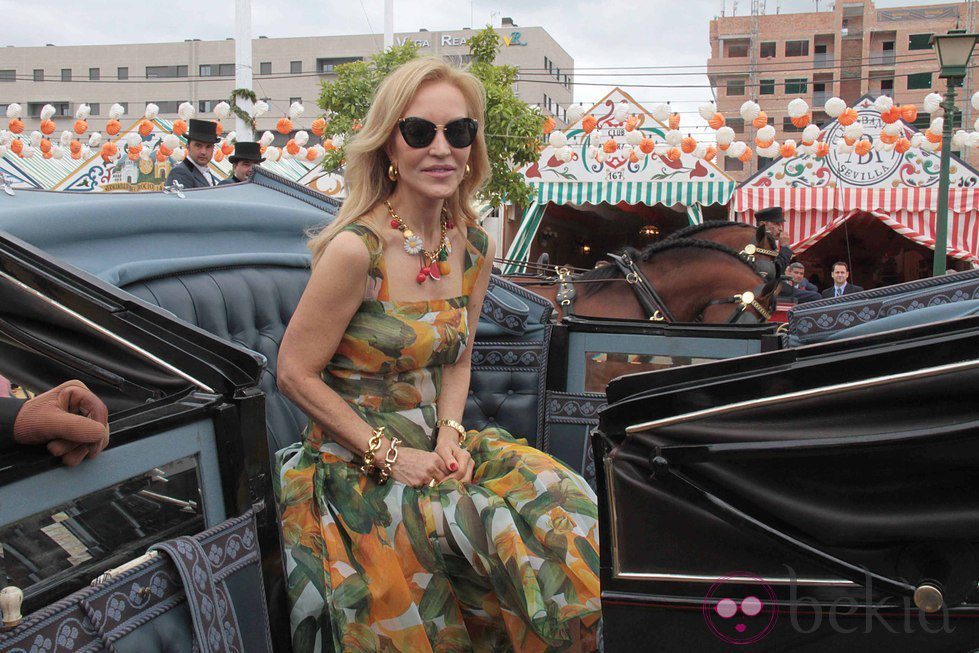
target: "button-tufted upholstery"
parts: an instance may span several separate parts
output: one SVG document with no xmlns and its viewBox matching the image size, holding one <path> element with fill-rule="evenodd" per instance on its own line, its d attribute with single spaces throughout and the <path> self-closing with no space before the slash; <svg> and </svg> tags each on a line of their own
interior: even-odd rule
<svg viewBox="0 0 979 653">
<path fill-rule="evenodd" d="M 267 397 L 267 424 L 270 450 L 274 452 L 299 439 L 307 420 L 300 409 L 278 392 L 275 381 L 278 351 L 284 331 L 308 280 L 308 258 L 256 259 L 253 263 L 217 259 L 210 265 L 175 265 L 170 272 L 146 276 L 122 269 L 119 276 L 126 291 L 218 336 L 262 354 L 268 362 L 259 384 Z M 482 314 L 473 356 L 473 370 L 464 421 L 468 428 L 502 427 L 536 445 L 543 428 L 543 391 L 550 331 L 548 324 L 551 312 L 549 303 L 495 277 Z"/>
</svg>

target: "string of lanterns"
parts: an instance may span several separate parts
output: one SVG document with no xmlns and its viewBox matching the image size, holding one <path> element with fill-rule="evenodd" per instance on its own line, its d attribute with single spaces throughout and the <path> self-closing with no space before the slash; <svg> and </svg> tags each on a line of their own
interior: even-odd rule
<svg viewBox="0 0 979 653">
<path fill-rule="evenodd" d="M 7 129 L 0 129 L 0 158 L 10 153 L 26 160 L 35 156 L 59 160 L 68 157 L 75 160 L 87 159 L 95 153 L 106 163 L 113 163 L 125 156 L 131 161 L 183 162 L 187 155 L 184 137 L 188 129 L 188 120 L 197 117 L 197 110 L 191 102 L 183 102 L 177 107 L 178 118 L 172 122 L 171 130 L 154 141 L 152 137 L 160 110 L 158 105 L 149 102 L 134 130 L 118 138 L 122 128 L 120 120 L 127 109 L 117 102 L 110 107 L 105 128 L 105 138 L 99 131 L 89 132 L 90 104 L 81 104 L 76 111 L 71 129 L 64 129 L 56 139 L 57 126 L 54 120 L 57 109 L 50 103 L 41 108 L 39 129 L 24 135 L 23 107 L 13 102 L 6 109 Z M 329 151 L 343 145 L 343 135 L 327 136 L 328 123 L 323 117 L 313 121 L 310 130 L 321 142 L 310 143 L 310 134 L 304 130 L 297 131 L 282 148 L 273 146 L 274 134 L 265 130 L 259 138 L 260 150 L 268 161 L 298 159 L 317 165 Z M 224 135 L 222 121 L 233 117 L 230 103 L 222 101 L 213 107 L 217 135 L 221 139 L 214 149 L 212 160 L 219 163 L 234 152 L 237 134 L 234 130 Z M 276 131 L 288 136 L 306 110 L 300 102 L 292 102 L 286 116 L 277 121 Z M 271 109 L 266 101 L 257 100 L 247 114 L 254 120 L 264 115 Z"/>
<path fill-rule="evenodd" d="M 689 134 L 684 136 L 680 129 L 680 114 L 671 110 L 669 104 L 658 104 L 649 113 L 667 128 L 662 141 L 653 140 L 651 131 L 643 128 L 643 116 L 630 113 L 630 105 L 624 99 L 614 107 L 612 116 L 616 127 L 622 125 L 626 134 L 618 137 L 595 131 L 599 121 L 580 104 L 569 107 L 566 115 L 569 126 L 580 122 L 581 135 L 554 130 L 556 125 L 552 117 L 545 120 L 543 130 L 558 161 L 569 162 L 573 157 L 572 146 L 588 144 L 586 156 L 603 164 L 609 155 L 624 150 L 633 164 L 652 154 L 676 161 L 685 153 L 709 161 L 720 155 L 748 163 L 755 155 L 767 158 L 805 156 L 824 158 L 835 148 L 838 154 L 855 153 L 862 156 L 874 150 L 903 154 L 912 148 L 920 148 L 933 153 L 941 151 L 944 117 L 935 117 L 925 131 L 908 135 L 900 122 L 913 123 L 918 119 L 918 108 L 915 104 L 897 105 L 889 96 L 881 95 L 873 103 L 885 124 L 878 137 L 872 141 L 866 137 L 857 110 L 838 97 L 828 98 L 823 108 L 827 116 L 843 125 L 842 133 L 835 143 L 821 142 L 822 129 L 812 122 L 813 115 L 809 104 L 801 97 L 788 102 L 787 113 L 793 126 L 802 130 L 800 140 L 786 139 L 780 143 L 776 140 L 776 130 L 766 112 L 753 100 L 746 101 L 739 109 L 741 119 L 755 128 L 754 149 L 747 142 L 735 140 L 736 134 L 712 101 L 698 107 L 698 114 L 714 132 L 716 145 L 700 143 Z M 960 151 L 966 147 L 979 147 L 979 118 L 972 131 L 956 130 L 950 145 L 952 150 Z M 941 108 L 942 96 L 931 92 L 924 99 L 922 107 L 926 113 L 933 114 Z M 979 91 L 971 99 L 972 107 L 979 111 Z"/>
</svg>

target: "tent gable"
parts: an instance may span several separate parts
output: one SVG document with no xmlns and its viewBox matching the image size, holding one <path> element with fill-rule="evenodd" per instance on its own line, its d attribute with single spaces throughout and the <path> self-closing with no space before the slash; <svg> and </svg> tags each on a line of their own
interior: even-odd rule
<svg viewBox="0 0 979 653">
<path fill-rule="evenodd" d="M 873 150 L 863 157 L 855 153 L 839 154 L 835 144 L 843 135 L 844 126 L 835 119 L 822 128 L 818 139 L 830 146 L 829 155 L 821 159 L 811 155 L 800 155 L 790 158 L 777 158 L 766 168 L 758 172 L 743 183 L 742 188 L 784 187 L 789 188 L 845 188 L 892 189 L 937 187 L 940 167 L 940 155 L 920 148 L 912 148 L 902 155 L 895 150 L 887 151 Z M 865 135 L 875 144 L 885 124 L 880 113 L 874 106 L 874 97 L 865 94 L 855 105 Z M 950 180 L 952 188 L 972 188 L 979 185 L 979 173 L 953 153 Z M 909 138 L 920 130 L 902 120 L 903 136 Z"/>
</svg>

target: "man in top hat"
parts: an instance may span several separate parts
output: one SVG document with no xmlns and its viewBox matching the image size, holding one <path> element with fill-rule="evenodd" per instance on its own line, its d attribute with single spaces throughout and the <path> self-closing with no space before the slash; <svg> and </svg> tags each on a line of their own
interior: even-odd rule
<svg viewBox="0 0 979 653">
<path fill-rule="evenodd" d="M 214 186 L 216 181 L 212 176 L 209 170 L 209 165 L 213 155 L 215 145 L 219 140 L 217 134 L 216 125 L 213 121 L 190 119 L 186 135 L 187 141 L 187 157 L 179 164 L 172 169 L 167 179 L 167 185 L 171 185 L 175 181 L 180 182 L 185 189 Z"/>
<path fill-rule="evenodd" d="M 257 142 L 237 142 L 235 146 L 235 150 L 233 155 L 229 156 L 228 160 L 232 165 L 232 174 L 221 182 L 217 185 L 228 185 L 249 180 L 252 176 L 254 167 L 265 160 L 261 153 L 260 144 Z"/>
<path fill-rule="evenodd" d="M 775 260 L 776 270 L 777 275 L 781 276 L 787 268 L 791 260 L 793 254 L 788 245 L 781 244 L 781 238 L 783 231 L 785 221 L 781 207 L 772 207 L 755 212 L 755 218 L 756 222 L 764 225 L 766 229 L 775 239 L 778 246 L 778 255 Z"/>
</svg>

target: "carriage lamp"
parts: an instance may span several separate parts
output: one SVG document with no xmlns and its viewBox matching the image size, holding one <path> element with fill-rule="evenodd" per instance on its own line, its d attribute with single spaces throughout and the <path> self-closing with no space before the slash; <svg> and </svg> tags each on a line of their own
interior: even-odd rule
<svg viewBox="0 0 979 653">
<path fill-rule="evenodd" d="M 644 238 L 654 238 L 660 235 L 660 229 L 655 225 L 650 224 L 646 224 L 641 227 L 639 231 L 639 235 Z"/>
<path fill-rule="evenodd" d="M 589 254 L 591 250 L 591 246 L 586 243 L 581 245 L 581 252 L 584 254 Z"/>
<path fill-rule="evenodd" d="M 943 106 L 945 119 L 943 128 L 939 185 L 938 212 L 936 218 L 935 249 L 933 264 L 933 276 L 943 276 L 946 270 L 950 156 L 951 143 L 955 110 L 955 87 L 965 77 L 967 69 L 978 35 L 956 28 L 943 35 L 933 35 L 930 42 L 937 52 L 940 66 L 940 77 L 948 80 Z"/>
</svg>

